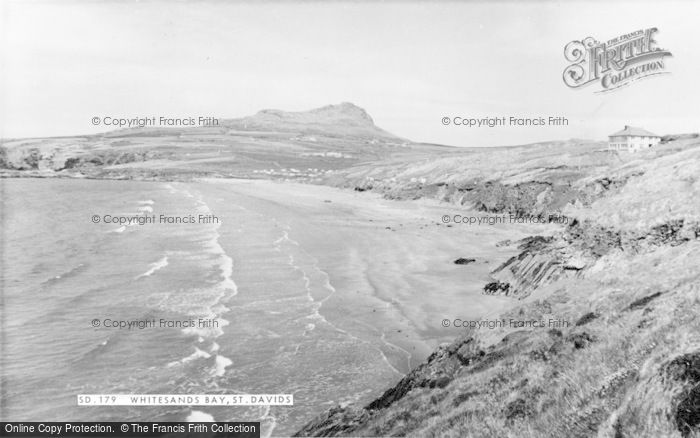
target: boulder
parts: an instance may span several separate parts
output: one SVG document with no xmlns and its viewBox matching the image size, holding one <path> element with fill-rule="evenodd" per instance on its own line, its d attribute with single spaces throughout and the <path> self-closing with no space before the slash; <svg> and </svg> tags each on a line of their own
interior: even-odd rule
<svg viewBox="0 0 700 438">
<path fill-rule="evenodd" d="M 454 264 L 461 265 L 466 265 L 472 263 L 476 261 L 476 259 L 472 258 L 459 258 L 455 260 L 454 259 Z"/>
</svg>

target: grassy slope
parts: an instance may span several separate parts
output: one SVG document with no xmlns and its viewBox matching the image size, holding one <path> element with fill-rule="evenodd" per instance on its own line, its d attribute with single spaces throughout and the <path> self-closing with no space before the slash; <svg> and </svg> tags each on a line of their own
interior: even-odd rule
<svg viewBox="0 0 700 438">
<path fill-rule="evenodd" d="M 585 228 L 586 233 L 565 231 L 541 251 L 548 251 L 553 246 L 581 252 L 589 261 L 586 268 L 537 287 L 506 319 L 566 319 L 572 326 L 558 329 L 497 329 L 468 333 L 450 345 L 441 347 L 431 358 L 368 407 L 344 407 L 322 415 L 300 431 L 299 435 L 399 436 L 479 436 L 584 437 L 593 436 L 628 437 L 690 436 L 698 433 L 700 380 L 700 249 L 700 147 L 696 143 L 672 144 L 659 156 L 637 156 L 634 161 L 594 171 L 571 184 L 583 186 L 601 178 L 624 181 L 585 205 L 567 206 L 566 213 L 579 220 L 577 228 Z M 589 240 L 596 239 L 609 247 L 596 255 L 587 250 Z"/>
</svg>

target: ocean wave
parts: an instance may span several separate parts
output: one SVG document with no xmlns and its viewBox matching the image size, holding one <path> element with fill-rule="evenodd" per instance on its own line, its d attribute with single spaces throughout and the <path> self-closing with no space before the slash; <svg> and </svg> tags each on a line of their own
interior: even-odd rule
<svg viewBox="0 0 700 438">
<path fill-rule="evenodd" d="M 333 286 L 329 273 L 323 270 L 320 265 L 319 260 L 304 250 L 298 242 L 290 237 L 289 227 L 284 224 L 281 237 L 272 242 L 277 251 L 288 256 L 288 265 L 294 270 L 300 273 L 301 277 L 305 284 L 306 298 L 311 307 L 311 312 L 300 318 L 325 324 L 340 333 L 357 342 L 368 345 L 378 353 L 383 363 L 393 372 L 404 377 L 405 374 L 394 365 L 384 350 L 400 356 L 405 356 L 407 373 L 410 368 L 411 354 L 406 350 L 388 341 L 384 333 L 382 333 L 379 346 L 375 342 L 357 336 L 348 331 L 341 328 L 327 320 L 321 312 L 322 305 L 337 293 L 337 289 Z M 308 336 L 316 327 L 315 322 L 306 322 L 302 336 Z M 312 290 L 314 284 L 325 292 L 323 297 L 315 298 Z M 299 343 L 294 347 L 294 354 L 298 354 L 303 344 Z"/>
<path fill-rule="evenodd" d="M 144 277 L 149 277 L 157 271 L 169 265 L 167 254 L 157 261 L 153 263 L 151 263 L 149 269 L 145 272 L 134 278 L 137 280 Z"/>
<path fill-rule="evenodd" d="M 404 375 L 411 369 L 411 353 L 405 349 L 399 346 L 388 341 L 386 337 L 386 333 L 382 332 L 381 339 L 384 345 L 395 351 L 399 351 L 401 355 L 405 355 L 406 359 L 406 372 L 402 372 L 397 369 L 390 363 L 384 352 L 379 349 L 384 359 L 390 367 L 394 369 L 398 373 Z"/>
<path fill-rule="evenodd" d="M 329 321 L 321 314 L 320 310 L 326 300 L 333 296 L 337 291 L 331 283 L 329 274 L 321 269 L 319 265 L 319 260 L 312 256 L 302 249 L 300 243 L 290 237 L 289 233 L 290 229 L 288 225 L 283 225 L 282 236 L 273 241 L 273 245 L 278 252 L 287 254 L 288 258 L 287 264 L 294 270 L 300 273 L 305 285 L 305 298 L 311 305 L 311 313 L 304 317 L 315 321 L 324 323 L 331 327 L 337 331 L 352 337 L 348 332 L 336 326 Z M 322 288 L 329 291 L 322 299 L 318 300 L 313 296 L 312 289 L 312 276 L 322 276 Z M 298 262 L 295 256 L 296 251 L 302 256 L 311 260 L 311 266 L 305 269 L 302 263 Z M 305 336 L 311 331 L 315 329 L 316 325 L 312 323 L 306 325 L 303 335 Z M 284 251 L 285 245 L 288 245 L 286 251 Z"/>
<path fill-rule="evenodd" d="M 44 281 L 41 285 L 46 285 L 63 280 L 70 278 L 78 274 L 86 268 L 86 265 L 83 263 L 81 263 L 76 266 L 60 274 L 50 278 Z"/>
<path fill-rule="evenodd" d="M 190 414 L 187 416 L 186 421 L 189 422 L 214 422 L 215 420 L 213 416 L 207 413 L 200 411 L 192 410 Z"/>
<path fill-rule="evenodd" d="M 219 323 L 200 327 L 185 328 L 181 331 L 187 336 L 196 336 L 199 344 L 208 346 L 205 351 L 195 347 L 197 356 L 191 355 L 176 363 L 185 364 L 188 358 L 194 359 L 207 359 L 214 357 L 213 365 L 209 375 L 216 377 L 222 377 L 233 361 L 220 353 L 221 346 L 213 340 L 224 334 L 224 329 L 230 322 L 221 316 L 231 310 L 223 304 L 224 300 L 237 295 L 238 289 L 233 277 L 234 264 L 232 259 L 226 252 L 219 242 L 220 235 L 218 230 L 222 223 L 219 222 L 204 230 L 205 236 L 201 243 L 201 250 L 187 258 L 197 260 L 201 260 L 219 271 L 220 281 L 205 288 L 197 289 L 177 298 L 174 302 L 166 299 L 162 302 L 168 310 L 181 312 L 193 317 L 215 320 Z M 196 210 L 202 214 L 212 214 L 211 209 L 202 199 L 186 190 L 177 190 L 169 184 L 165 187 L 191 198 L 196 198 Z"/>
<path fill-rule="evenodd" d="M 215 362 L 215 367 L 212 373 L 214 376 L 219 377 L 223 376 L 227 367 L 233 364 L 232 360 L 224 356 L 217 354 Z"/>
<path fill-rule="evenodd" d="M 187 363 L 197 359 L 209 359 L 212 355 L 196 347 L 194 347 L 194 352 L 190 355 L 178 361 L 175 361 L 168 363 L 167 367 L 171 367 Z"/>
</svg>

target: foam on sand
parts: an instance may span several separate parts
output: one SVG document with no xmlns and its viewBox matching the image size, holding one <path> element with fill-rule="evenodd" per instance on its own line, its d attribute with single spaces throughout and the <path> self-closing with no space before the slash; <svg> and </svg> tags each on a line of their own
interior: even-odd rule
<svg viewBox="0 0 700 438">
<path fill-rule="evenodd" d="M 207 413 L 200 411 L 193 410 L 187 417 L 186 420 L 188 422 L 214 422 L 215 420 L 213 416 Z"/>
<path fill-rule="evenodd" d="M 219 222 L 206 229 L 205 239 L 202 243 L 202 251 L 197 253 L 197 257 L 204 261 L 213 261 L 213 265 L 220 273 L 220 280 L 208 287 L 190 291 L 187 295 L 188 299 L 185 303 L 180 302 L 178 307 L 169 309 L 185 313 L 194 318 L 216 320 L 219 324 L 200 327 L 189 327 L 182 330 L 185 335 L 194 336 L 206 351 L 196 348 L 196 353 L 171 364 L 184 364 L 195 359 L 207 359 L 214 357 L 213 366 L 209 374 L 218 378 L 224 375 L 227 367 L 233 364 L 232 360 L 220 353 L 221 346 L 214 340 L 224 334 L 224 328 L 229 325 L 229 321 L 220 316 L 231 310 L 223 304 L 223 300 L 234 296 L 238 293 L 237 286 L 233 279 L 233 260 L 225 251 L 219 243 L 220 236 L 218 229 L 222 224 Z M 187 197 L 196 199 L 197 211 L 202 214 L 213 214 L 207 204 L 198 197 L 185 190 L 181 192 Z M 168 185 L 169 189 L 177 191 L 172 185 Z"/>
<path fill-rule="evenodd" d="M 227 367 L 233 364 L 232 360 L 224 356 L 217 354 L 215 362 L 215 367 L 212 373 L 215 376 L 220 377 L 224 375 Z"/>
<path fill-rule="evenodd" d="M 270 437 L 277 424 L 277 419 L 270 414 L 271 406 L 267 405 L 268 406 L 264 406 L 264 413 L 260 416 L 261 426 L 263 430 L 261 432 L 261 437 L 266 438 Z"/>
<path fill-rule="evenodd" d="M 202 358 L 207 359 L 212 356 L 208 353 L 195 347 L 195 352 L 179 361 L 171 362 L 167 365 L 170 367 L 180 364 L 189 362 L 193 360 Z"/>
</svg>

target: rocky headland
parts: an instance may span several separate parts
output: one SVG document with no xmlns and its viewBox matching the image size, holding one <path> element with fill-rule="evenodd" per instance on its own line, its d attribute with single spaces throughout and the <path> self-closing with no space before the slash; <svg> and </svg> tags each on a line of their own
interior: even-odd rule
<svg viewBox="0 0 700 438">
<path fill-rule="evenodd" d="M 698 436 L 700 424 L 700 321 L 697 317 L 700 301 L 700 205 L 697 201 L 700 190 L 700 145 L 694 137 L 668 140 L 656 153 L 633 157 L 606 165 L 576 168 L 577 178 L 556 178 L 571 172 L 562 168 L 537 170 L 536 181 L 525 182 L 525 175 L 516 175 L 518 182 L 433 181 L 431 173 L 415 181 L 413 191 L 373 178 L 372 189 L 385 191 L 388 196 L 430 196 L 454 200 L 488 213 L 544 217 L 554 214 L 568 218 L 557 234 L 545 236 L 533 236 L 513 243 L 520 252 L 492 272 L 493 281 L 484 286 L 484 293 L 506 295 L 522 301 L 520 305 L 478 329 L 467 329 L 456 341 L 444 345 L 379 398 L 364 406 L 338 406 L 317 417 L 298 432 L 297 436 L 361 436 L 480 437 L 513 436 L 621 437 Z"/>
</svg>

